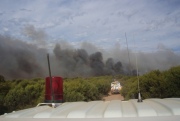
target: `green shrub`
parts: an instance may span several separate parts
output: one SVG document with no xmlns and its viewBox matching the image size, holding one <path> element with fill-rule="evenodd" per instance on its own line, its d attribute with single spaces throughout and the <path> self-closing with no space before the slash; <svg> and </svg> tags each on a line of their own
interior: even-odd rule
<svg viewBox="0 0 180 121">
<path fill-rule="evenodd" d="M 159 70 L 155 70 L 148 73 L 139 77 L 140 84 L 140 88 L 141 94 L 143 99 L 150 98 L 163 98 L 176 97 L 180 97 L 180 89 L 179 91 L 180 83 L 180 66 L 176 66 L 178 67 L 173 67 L 170 69 L 166 71 L 160 72 Z M 137 82 L 138 82 L 137 78 L 133 77 L 131 77 L 131 78 L 125 81 L 124 80 L 124 85 L 121 91 L 122 94 L 125 98 L 127 100 L 132 98 L 131 95 L 135 95 L 135 98 L 137 98 L 138 91 L 137 86 Z"/>
</svg>

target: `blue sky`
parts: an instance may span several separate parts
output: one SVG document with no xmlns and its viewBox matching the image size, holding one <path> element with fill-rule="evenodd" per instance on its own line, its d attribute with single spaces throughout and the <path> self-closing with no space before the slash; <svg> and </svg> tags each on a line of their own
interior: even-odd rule
<svg viewBox="0 0 180 121">
<path fill-rule="evenodd" d="M 126 47 L 125 33 L 126 32 L 130 50 L 133 50 L 135 44 L 139 51 L 146 52 L 157 51 L 158 49 L 167 48 L 175 52 L 176 53 L 180 53 L 180 0 L 1 0 L 0 9 L 0 34 L 17 38 L 27 42 L 35 42 L 36 44 L 40 44 L 38 39 L 42 39 L 47 45 L 51 45 L 59 42 L 62 40 L 66 41 L 76 48 L 78 48 L 82 42 L 89 42 L 93 44 L 102 49 L 107 49 L 112 48 L 118 43 L 122 49 Z"/>
</svg>

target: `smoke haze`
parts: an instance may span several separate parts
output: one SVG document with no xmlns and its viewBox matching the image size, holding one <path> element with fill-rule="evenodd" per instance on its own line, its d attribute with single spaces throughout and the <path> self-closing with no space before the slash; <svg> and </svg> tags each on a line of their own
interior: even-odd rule
<svg viewBox="0 0 180 121">
<path fill-rule="evenodd" d="M 180 65 L 180 56 L 168 49 L 162 44 L 158 45 L 158 51 L 150 53 L 146 53 L 140 52 L 136 54 L 130 50 L 130 66 L 128 59 L 128 54 L 126 50 L 120 48 L 120 46 L 116 46 L 107 52 L 103 51 L 103 52 L 98 51 L 97 47 L 89 43 L 85 42 L 81 43 L 81 49 L 73 49 L 73 46 L 66 42 L 62 42 L 56 44 L 53 50 L 50 55 L 52 75 L 56 76 L 69 77 L 75 77 L 79 76 L 84 77 L 105 75 L 128 74 L 132 71 L 136 69 L 136 55 L 137 57 L 137 61 L 140 74 L 146 73 L 154 69 L 165 70 L 173 66 Z M 48 76 L 48 71 L 46 54 L 48 53 L 48 49 L 38 48 L 40 47 L 36 46 L 41 43 L 45 43 L 43 39 L 46 39 L 46 34 L 42 31 L 38 31 L 34 29 L 31 25 L 30 27 L 25 29 L 26 34 L 31 38 L 36 41 L 37 45 L 27 43 L 21 40 L 17 40 L 7 36 L 0 35 L 0 75 L 2 75 L 8 79 L 27 78 L 44 77 Z"/>
<path fill-rule="evenodd" d="M 36 29 L 33 25 L 29 25 L 24 28 L 22 33 L 29 38 L 32 42 L 33 43 L 35 43 L 39 45 L 44 46 L 46 45 L 47 34 L 42 30 L 40 29 Z"/>
<path fill-rule="evenodd" d="M 19 40 L 13 40 L 13 39 L 9 37 L 5 37 L 0 35 L 0 75 L 2 75 L 8 78 L 29 78 L 33 77 L 42 76 L 44 73 L 43 66 L 44 65 L 40 64 L 42 60 L 42 55 L 46 54 L 45 50 L 39 49 L 34 45 L 31 45 L 26 43 Z"/>
</svg>

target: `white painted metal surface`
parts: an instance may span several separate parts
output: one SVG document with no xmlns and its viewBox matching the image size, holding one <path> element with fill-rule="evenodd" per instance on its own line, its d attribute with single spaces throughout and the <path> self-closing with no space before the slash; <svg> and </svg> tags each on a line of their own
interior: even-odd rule
<svg viewBox="0 0 180 121">
<path fill-rule="evenodd" d="M 150 120 L 166 120 L 180 120 L 180 98 L 169 98 L 165 99 L 149 99 L 143 100 L 143 102 L 141 103 L 137 103 L 137 99 L 126 101 L 115 100 L 111 101 L 102 101 L 80 102 L 68 102 L 60 104 L 58 107 L 54 108 L 47 106 L 41 106 L 14 112 L 10 113 L 0 116 L 0 121 L 7 121 L 11 120 L 16 121 L 16 120 L 21 121 L 21 120 L 28 121 L 34 121 L 43 119 L 44 120 L 48 120 L 52 121 L 57 120 L 66 120 L 68 121 L 73 119 L 74 120 L 108 120 L 113 121 L 122 119 L 123 120 L 128 120 L 126 121 L 134 120 L 132 121 L 142 120 L 142 119 L 147 121 Z"/>
</svg>

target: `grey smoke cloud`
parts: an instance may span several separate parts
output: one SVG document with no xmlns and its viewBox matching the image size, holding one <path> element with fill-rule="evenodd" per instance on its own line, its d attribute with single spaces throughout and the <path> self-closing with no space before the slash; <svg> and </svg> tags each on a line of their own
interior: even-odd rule
<svg viewBox="0 0 180 121">
<path fill-rule="evenodd" d="M 130 70 L 132 71 L 136 69 L 136 64 L 135 66 L 136 59 L 134 50 L 130 50 L 131 70 L 129 69 L 128 54 L 126 49 L 119 48 L 121 46 L 116 46 L 107 52 L 106 51 L 100 52 L 97 47 L 89 43 L 82 43 L 82 48 L 78 49 L 74 49 L 73 46 L 66 42 L 62 42 L 56 44 L 50 56 L 52 74 L 53 76 L 72 77 L 77 77 L 79 76 L 84 77 L 105 75 L 128 74 Z M 46 54 L 48 53 L 48 49 L 43 49 L 34 44 L 29 44 L 24 41 L 11 38 L 11 37 L 0 35 L 0 75 L 4 76 L 8 79 L 27 78 L 44 77 L 48 76 L 48 71 Z M 160 49 L 155 52 L 147 53 L 140 52 L 136 53 L 138 66 L 140 74 L 146 73 L 154 69 L 165 70 L 173 66 L 180 65 L 180 56 L 176 54 L 162 44 L 158 44 L 157 48 Z M 35 32 L 34 35 L 39 34 Z"/>
<path fill-rule="evenodd" d="M 45 45 L 46 43 L 47 38 L 47 34 L 45 33 L 46 32 L 41 29 L 38 29 L 33 26 L 33 25 L 30 25 L 26 26 L 23 30 L 23 34 L 29 38 L 34 42 L 37 44 Z"/>
<path fill-rule="evenodd" d="M 20 40 L 15 40 L 10 37 L 0 35 L 0 74 L 8 78 L 12 78 L 10 79 L 17 78 L 30 78 L 43 76 L 44 73 L 43 64 L 40 64 L 43 59 L 41 58 L 44 58 L 40 55 L 44 55 L 46 52 L 46 51 L 42 49 L 38 49 L 35 45 L 31 45 L 24 42 Z"/>
<path fill-rule="evenodd" d="M 180 56 L 176 54 L 172 51 L 166 48 L 164 49 L 162 49 L 157 51 L 153 53 L 139 53 L 137 54 L 138 60 L 138 65 L 141 72 L 141 73 L 145 73 L 155 69 L 158 70 L 156 69 L 162 70 L 166 70 L 170 68 L 171 67 L 175 66 L 180 65 Z"/>
<path fill-rule="evenodd" d="M 88 76 L 92 75 L 92 70 L 90 66 L 89 65 L 89 60 L 88 55 L 86 51 L 87 50 L 81 49 L 74 50 L 68 49 L 61 49 L 61 45 L 57 43 L 53 51 L 55 56 L 56 61 L 57 60 L 56 64 L 57 63 L 59 68 L 55 73 L 59 72 L 58 71 L 64 76 L 68 77 L 83 76 Z M 55 68 L 57 68 L 56 66 Z"/>
<path fill-rule="evenodd" d="M 66 77 L 72 77 L 81 76 L 85 77 L 92 76 L 97 76 L 115 74 L 122 74 L 123 66 L 122 68 L 121 62 L 114 63 L 112 57 L 110 62 L 109 60 L 106 64 L 103 58 L 103 54 L 101 52 L 97 52 L 90 54 L 85 50 L 87 49 L 63 49 L 60 47 L 64 45 L 61 42 L 61 45 L 57 43 L 53 51 L 55 56 L 57 66 L 55 68 L 59 67 L 59 72 L 61 71 L 61 74 L 65 76 Z M 93 45 L 89 44 L 86 43 L 86 46 L 90 45 L 91 46 Z M 57 69 L 55 73 L 57 73 L 58 71 Z M 89 52 L 90 53 L 93 51 Z"/>
</svg>

